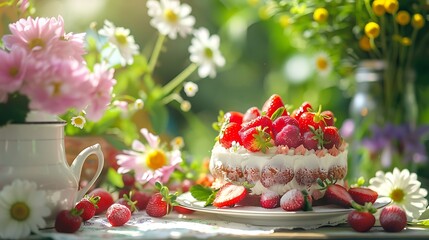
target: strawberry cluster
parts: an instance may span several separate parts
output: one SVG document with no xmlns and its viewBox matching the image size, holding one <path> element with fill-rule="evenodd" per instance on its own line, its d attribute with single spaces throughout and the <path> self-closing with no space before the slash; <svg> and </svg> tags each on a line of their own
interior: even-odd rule
<svg viewBox="0 0 429 240">
<path fill-rule="evenodd" d="M 297 148 L 301 146 L 308 150 L 313 150 L 339 148 L 343 141 L 338 131 L 337 127 L 334 126 L 335 120 L 334 114 L 330 111 L 323 111 L 320 106 L 316 112 L 309 102 L 305 102 L 298 108 L 289 113 L 283 101 L 279 95 L 273 94 L 263 105 L 261 109 L 255 106 L 251 107 L 244 113 L 233 111 L 228 112 L 220 117 L 218 125 L 219 131 L 218 142 L 225 148 L 231 148 L 234 143 L 239 144 L 251 152 L 266 152 L 270 147 L 277 146 L 286 146 L 289 148 Z"/>
</svg>

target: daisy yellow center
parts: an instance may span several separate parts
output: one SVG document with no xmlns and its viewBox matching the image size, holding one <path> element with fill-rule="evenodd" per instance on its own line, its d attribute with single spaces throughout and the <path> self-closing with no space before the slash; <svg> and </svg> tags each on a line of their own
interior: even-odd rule
<svg viewBox="0 0 429 240">
<path fill-rule="evenodd" d="M 124 35 L 124 34 L 116 32 L 115 34 L 115 38 L 119 44 L 123 45 L 127 44 L 127 36 Z"/>
<path fill-rule="evenodd" d="M 212 49 L 211 49 L 207 47 L 204 49 L 204 53 L 206 57 L 210 59 L 213 58 L 213 53 Z"/>
<path fill-rule="evenodd" d="M 74 123 L 77 125 L 81 125 L 84 124 L 83 119 L 79 117 L 74 119 Z"/>
<path fill-rule="evenodd" d="M 16 67 L 13 67 L 9 69 L 9 75 L 12 77 L 14 77 L 18 75 L 19 71 L 20 70 Z"/>
<path fill-rule="evenodd" d="M 392 190 L 389 197 L 395 202 L 399 203 L 402 202 L 405 196 L 405 194 L 403 190 L 398 188 L 397 188 L 393 190 Z"/>
<path fill-rule="evenodd" d="M 28 46 L 30 50 L 35 48 L 38 47 L 43 48 L 45 47 L 45 43 L 42 39 L 38 38 L 36 38 L 29 41 Z"/>
<path fill-rule="evenodd" d="M 164 12 L 164 15 L 166 19 L 170 22 L 177 22 L 178 18 L 177 14 L 170 9 L 166 9 Z"/>
<path fill-rule="evenodd" d="M 147 166 L 153 170 L 154 170 L 158 169 L 162 167 L 166 164 L 167 160 L 166 156 L 164 152 L 158 149 L 154 149 L 154 150 L 149 151 L 146 156 L 146 162 Z"/>
<path fill-rule="evenodd" d="M 318 59 L 317 57 L 316 64 L 317 69 L 322 70 L 326 70 L 328 66 L 328 62 L 325 58 L 319 57 Z"/>
<path fill-rule="evenodd" d="M 12 219 L 19 221 L 23 221 L 27 219 L 29 217 L 30 213 L 30 209 L 26 203 L 22 202 L 16 202 L 11 206 L 10 211 L 10 215 Z"/>
</svg>

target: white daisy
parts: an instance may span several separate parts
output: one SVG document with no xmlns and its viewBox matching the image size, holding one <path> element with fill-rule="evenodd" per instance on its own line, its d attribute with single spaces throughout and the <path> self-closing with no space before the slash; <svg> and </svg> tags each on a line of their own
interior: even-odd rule
<svg viewBox="0 0 429 240">
<path fill-rule="evenodd" d="M 122 27 L 116 27 L 114 24 L 105 19 L 103 28 L 99 30 L 99 34 L 107 37 L 109 42 L 115 46 L 118 49 L 121 56 L 121 62 L 122 66 L 133 63 L 133 56 L 139 53 L 139 46 L 135 42 L 134 37 L 130 34 L 130 30 Z"/>
<path fill-rule="evenodd" d="M 184 37 L 192 32 L 195 22 L 195 18 L 190 14 L 192 9 L 188 4 L 180 4 L 180 1 L 176 0 L 149 0 L 148 2 L 147 0 L 148 14 L 151 18 L 150 24 L 154 27 L 163 35 L 168 35 L 168 37 L 172 39 L 176 39 L 178 33 L 182 37 Z"/>
<path fill-rule="evenodd" d="M 186 82 L 184 85 L 184 90 L 185 94 L 189 97 L 191 97 L 195 96 L 195 95 L 198 91 L 198 85 L 193 82 Z"/>
<path fill-rule="evenodd" d="M 316 70 L 320 75 L 325 76 L 329 74 L 332 70 L 332 63 L 330 57 L 325 52 L 321 52 L 317 54 L 316 54 L 314 62 Z"/>
<path fill-rule="evenodd" d="M 192 40 L 192 44 L 189 48 L 191 62 L 193 62 L 199 65 L 198 74 L 202 78 L 209 76 L 213 79 L 216 75 L 216 66 L 222 67 L 226 63 L 224 58 L 219 50 L 220 43 L 220 39 L 218 35 L 214 35 L 210 36 L 209 31 L 205 28 L 201 28 L 194 31 L 194 36 L 195 36 Z"/>
<path fill-rule="evenodd" d="M 172 139 L 170 143 L 173 149 L 175 150 L 179 150 L 184 147 L 184 141 L 183 137 L 179 137 L 181 136 L 178 137 L 174 137 L 176 138 Z"/>
<path fill-rule="evenodd" d="M 36 183 L 24 180 L 17 179 L 12 182 L 12 184 L 5 186 L 0 192 L 0 218 L 0 238 L 5 238 L 12 239 L 23 238 L 29 236 L 31 232 L 36 233 L 41 228 L 47 227 L 44 218 L 45 217 L 49 216 L 51 211 L 46 205 L 45 191 L 37 190 L 37 186 Z"/>
<path fill-rule="evenodd" d="M 392 201 L 392 204 L 400 206 L 404 209 L 409 219 L 417 219 L 426 208 L 428 203 L 428 202 L 425 198 L 427 194 L 427 190 L 420 187 L 421 183 L 417 180 L 417 176 L 414 172 L 410 174 L 408 168 L 401 171 L 396 167 L 392 172 L 385 173 L 381 171 L 377 171 L 376 176 L 370 179 L 370 188 L 376 191 L 381 196 L 389 197 Z"/>
<path fill-rule="evenodd" d="M 78 115 L 80 116 L 72 117 L 71 119 L 71 123 L 72 125 L 81 129 L 83 129 L 84 126 L 86 122 L 86 119 L 82 116 Z"/>
</svg>

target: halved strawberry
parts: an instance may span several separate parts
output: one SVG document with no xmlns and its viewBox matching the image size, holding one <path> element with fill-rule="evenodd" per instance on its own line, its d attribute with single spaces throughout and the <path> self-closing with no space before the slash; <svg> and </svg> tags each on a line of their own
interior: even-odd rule
<svg viewBox="0 0 429 240">
<path fill-rule="evenodd" d="M 351 196 L 353 200 L 359 204 L 363 205 L 368 202 L 374 203 L 377 199 L 379 194 L 371 189 L 363 187 L 353 187 L 355 188 L 350 188 L 348 191 Z"/>
<path fill-rule="evenodd" d="M 324 197 L 329 203 L 339 205 L 345 207 L 351 207 L 351 204 L 353 200 L 351 196 L 343 186 L 336 184 L 332 184 L 334 185 L 329 185 L 326 189 L 326 191 Z"/>
<path fill-rule="evenodd" d="M 220 189 L 216 195 L 216 196 L 213 202 L 213 206 L 220 208 L 225 207 L 231 207 L 233 206 L 245 198 L 247 194 L 247 190 L 244 186 L 240 186 L 234 185 L 230 183 L 228 183 L 223 186 Z"/>
<path fill-rule="evenodd" d="M 281 115 L 281 116 L 285 116 L 289 115 L 286 109 L 285 108 L 282 98 L 277 94 L 273 94 L 263 105 L 262 109 L 260 110 L 267 116 L 271 118 L 274 113 L 280 108 L 282 108 L 284 109 Z"/>
</svg>

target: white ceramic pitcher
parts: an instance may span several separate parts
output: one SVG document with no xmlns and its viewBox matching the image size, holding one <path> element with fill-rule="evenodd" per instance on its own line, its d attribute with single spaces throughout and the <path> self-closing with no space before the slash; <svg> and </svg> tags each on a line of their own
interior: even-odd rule
<svg viewBox="0 0 429 240">
<path fill-rule="evenodd" d="M 51 215 L 46 219 L 48 227 L 52 227 L 56 216 L 59 211 L 63 209 L 71 209 L 77 200 L 81 199 L 98 178 L 103 168 L 104 160 L 100 145 L 96 144 L 85 149 L 75 158 L 70 167 L 68 164 L 65 156 L 64 139 L 64 131 L 65 121 L 54 121 L 29 122 L 22 124 L 10 124 L 0 128 L 0 190 L 6 185 L 10 184 L 14 179 L 21 179 L 36 182 L 39 190 L 44 190 L 46 193 L 46 198 L 48 206 L 51 210 Z M 78 188 L 83 165 L 88 156 L 94 153 L 98 159 L 98 165 L 97 170 L 93 177 L 83 189 Z"/>
</svg>

